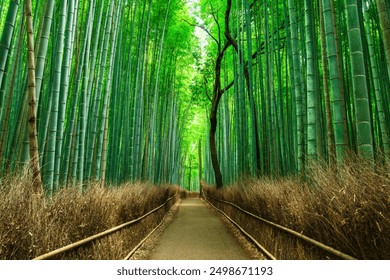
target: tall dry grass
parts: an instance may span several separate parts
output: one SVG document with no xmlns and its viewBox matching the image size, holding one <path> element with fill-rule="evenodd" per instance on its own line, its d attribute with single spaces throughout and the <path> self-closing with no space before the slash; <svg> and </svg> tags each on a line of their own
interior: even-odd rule
<svg viewBox="0 0 390 280">
<path fill-rule="evenodd" d="M 363 162 L 351 162 L 339 169 L 337 173 L 320 165 L 312 165 L 304 182 L 296 178 L 273 179 L 265 178 L 260 180 L 244 179 L 234 185 L 220 191 L 205 186 L 205 190 L 218 197 L 235 203 L 245 209 L 266 219 L 285 226 L 359 259 L 390 259 L 390 187 L 389 166 L 375 168 Z M 252 234 L 279 259 L 331 259 L 335 257 L 289 236 L 239 212 L 235 208 L 213 200 L 212 203 L 222 208 Z"/>
<path fill-rule="evenodd" d="M 178 189 L 173 187 L 153 187 L 146 184 L 136 183 L 107 188 L 103 188 L 96 184 L 89 184 L 86 191 L 82 194 L 76 189 L 69 188 L 63 189 L 50 198 L 42 199 L 30 195 L 30 180 L 28 176 L 19 174 L 1 178 L 0 185 L 0 259 L 30 259 L 134 219 L 164 203 L 171 196 L 178 193 Z M 108 237 L 104 237 L 89 245 L 71 252 L 60 255 L 55 259 L 121 259 L 153 228 L 157 225 L 168 210 L 175 202 L 176 198 L 159 211 L 138 223 L 120 231 Z"/>
</svg>

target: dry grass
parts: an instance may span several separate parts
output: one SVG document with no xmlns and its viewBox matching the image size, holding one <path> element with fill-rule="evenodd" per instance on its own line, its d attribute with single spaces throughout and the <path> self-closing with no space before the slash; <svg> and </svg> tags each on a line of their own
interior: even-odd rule
<svg viewBox="0 0 390 280">
<path fill-rule="evenodd" d="M 389 167 L 378 168 L 374 171 L 368 164 L 350 162 L 342 168 L 336 174 L 320 165 L 313 165 L 308 174 L 306 182 L 293 178 L 275 180 L 267 179 L 256 180 L 252 179 L 244 179 L 235 185 L 223 190 L 218 191 L 213 188 L 205 187 L 208 192 L 220 198 L 236 203 L 243 208 L 264 218 L 292 229 L 359 259 L 390 259 L 390 188 Z M 335 257 L 308 245 L 266 225 L 240 213 L 231 206 L 213 201 L 250 232 L 272 253 L 279 259 L 326 259 Z"/>
<path fill-rule="evenodd" d="M 90 184 L 87 189 L 82 195 L 78 190 L 69 188 L 61 190 L 50 199 L 34 198 L 29 191 L 29 179 L 27 175 L 10 176 L 0 180 L 0 259 L 30 259 L 45 253 L 69 244 L 136 218 L 162 204 L 171 196 L 180 190 L 176 188 L 166 186 L 158 188 L 138 183 L 126 184 L 116 187 L 102 188 L 97 184 Z M 175 202 L 174 199 L 164 208 L 138 223 L 108 237 L 104 237 L 86 247 L 67 253 L 58 256 L 57 259 L 121 259 L 154 227 L 159 223 L 164 215 Z"/>
</svg>

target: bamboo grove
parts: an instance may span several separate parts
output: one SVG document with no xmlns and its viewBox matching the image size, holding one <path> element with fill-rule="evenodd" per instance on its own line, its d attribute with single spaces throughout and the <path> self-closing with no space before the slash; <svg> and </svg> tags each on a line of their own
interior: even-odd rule
<svg viewBox="0 0 390 280">
<path fill-rule="evenodd" d="M 0 175 L 31 165 L 33 175 L 40 169 L 45 192 L 52 193 L 62 186 L 72 185 L 81 187 L 90 180 L 117 183 L 128 180 L 147 180 L 157 184 L 168 182 L 196 188 L 202 178 L 218 187 L 233 182 L 242 176 L 271 176 L 302 175 L 313 161 L 323 162 L 335 169 L 353 154 L 375 164 L 383 164 L 389 156 L 390 110 L 390 3 L 386 0 L 184 0 L 45 0 L 0 0 Z M 205 34 L 197 38 L 195 31 Z"/>
<path fill-rule="evenodd" d="M 196 22 L 199 28 L 206 30 L 209 37 L 208 59 L 198 80 L 209 100 L 208 115 L 210 119 L 210 137 L 205 140 L 212 150 L 206 149 L 204 155 L 206 162 L 205 178 L 219 186 L 232 182 L 241 176 L 282 176 L 296 174 L 305 174 L 305 169 L 314 161 L 326 163 L 334 168 L 344 163 L 347 158 L 356 155 L 373 164 L 382 164 L 389 155 L 389 101 L 390 85 L 389 81 L 390 65 L 389 46 L 390 32 L 390 6 L 387 0 L 305 0 L 247 1 L 243 0 L 209 1 L 203 0 L 199 17 L 208 20 Z M 217 126 L 212 124 L 217 120 Z"/>
<path fill-rule="evenodd" d="M 37 153 L 45 192 L 50 194 L 62 186 L 72 185 L 82 187 L 86 181 L 95 180 L 108 181 L 115 184 L 127 180 L 147 180 L 158 184 L 166 182 L 180 183 L 181 137 L 184 121 L 181 117 L 185 108 L 179 101 L 188 84 L 187 72 L 183 68 L 191 58 L 190 48 L 193 28 L 181 24 L 183 18 L 189 17 L 182 1 L 174 0 L 163 1 L 147 0 L 62 0 L 58 1 L 2 0 L 0 4 L 1 29 L 0 58 L 0 165 L 1 174 L 22 168 L 34 159 L 30 150 L 33 146 Z M 36 145 L 31 141 L 35 135 Z M 31 87 L 36 91 L 30 95 Z M 36 127 L 31 130 L 30 122 Z"/>
</svg>

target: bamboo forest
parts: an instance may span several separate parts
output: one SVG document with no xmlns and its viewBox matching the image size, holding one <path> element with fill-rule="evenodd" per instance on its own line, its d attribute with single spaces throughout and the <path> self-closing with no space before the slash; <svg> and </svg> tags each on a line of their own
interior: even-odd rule
<svg viewBox="0 0 390 280">
<path fill-rule="evenodd" d="M 204 187 L 218 192 L 245 180 L 252 181 L 292 180 L 311 190 L 320 189 L 318 179 L 313 179 L 313 169 L 327 170 L 341 191 L 347 189 L 341 181 L 345 167 L 360 163 L 366 171 L 384 180 L 359 181 L 361 186 L 380 187 L 385 210 L 379 213 L 387 219 L 389 214 L 390 103 L 390 2 L 385 0 L 85 0 L 0 0 L 0 187 L 4 189 L 10 173 L 27 176 L 31 193 L 42 195 L 48 199 L 68 187 L 85 193 L 89 184 L 96 183 L 104 189 L 132 182 L 146 182 L 154 186 L 177 185 L 188 191 L 199 192 Z M 374 223 L 386 237 L 388 249 L 388 224 Z M 362 174 L 352 168 L 350 183 Z M 346 249 L 351 255 L 361 256 Z"/>
<path fill-rule="evenodd" d="M 350 151 L 377 163 L 383 162 L 389 154 L 390 25 L 387 1 L 352 0 L 348 1 L 187 1 L 170 0 L 164 1 L 103 1 L 4 1 L 1 5 L 0 113 L 1 134 L 0 149 L 2 174 L 34 160 L 32 172 L 41 172 L 44 188 L 51 192 L 67 184 L 80 184 L 89 180 L 105 180 L 116 183 L 126 180 L 149 180 L 156 183 L 199 184 L 199 159 L 203 159 L 205 181 L 221 186 L 243 176 L 279 176 L 302 173 L 310 160 L 321 160 L 333 165 L 341 164 Z"/>
</svg>

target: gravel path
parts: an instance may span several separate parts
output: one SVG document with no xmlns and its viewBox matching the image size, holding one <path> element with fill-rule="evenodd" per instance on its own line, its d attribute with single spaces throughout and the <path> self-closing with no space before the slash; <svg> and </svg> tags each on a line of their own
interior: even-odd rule
<svg viewBox="0 0 390 280">
<path fill-rule="evenodd" d="M 250 259 L 250 258 L 239 244 L 237 240 L 230 234 L 223 223 L 211 210 L 207 208 L 204 202 L 199 199 L 189 199 L 182 200 L 174 219 L 161 235 L 149 258 L 153 260 L 217 260 L 227 260 Z"/>
</svg>

